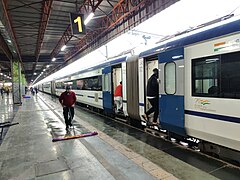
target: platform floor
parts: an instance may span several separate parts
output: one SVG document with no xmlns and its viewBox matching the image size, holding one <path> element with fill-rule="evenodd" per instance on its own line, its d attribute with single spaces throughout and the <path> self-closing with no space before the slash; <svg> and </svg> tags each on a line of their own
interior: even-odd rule
<svg viewBox="0 0 240 180">
<path fill-rule="evenodd" d="M 72 134 L 77 133 L 75 134 L 96 131 L 100 134 L 89 137 L 57 142 L 52 142 L 52 138 L 66 135 L 65 127 L 63 120 L 62 109 L 56 99 L 44 94 L 39 93 L 38 95 L 24 100 L 22 105 L 18 109 L 13 107 L 10 98 L 1 99 L 0 112 L 1 121 L 3 122 L 10 117 L 14 118 L 12 122 L 18 122 L 21 124 L 10 127 L 0 147 L 0 180 L 15 179 L 38 179 L 49 179 L 53 180 L 66 179 L 86 180 L 93 179 L 101 180 L 110 179 L 117 179 L 121 180 L 130 179 L 136 180 L 165 179 L 218 179 L 212 174 L 197 168 L 147 143 L 147 136 L 142 136 L 138 138 L 131 136 L 131 132 L 136 136 L 136 131 L 132 131 L 122 126 L 120 130 L 115 129 L 111 123 L 111 128 L 108 127 L 109 121 L 103 118 L 76 108 L 75 107 L 74 130 L 70 130 Z M 163 149 L 170 149 L 167 144 L 162 144 Z M 228 177 L 231 177 L 231 171 Z"/>
</svg>

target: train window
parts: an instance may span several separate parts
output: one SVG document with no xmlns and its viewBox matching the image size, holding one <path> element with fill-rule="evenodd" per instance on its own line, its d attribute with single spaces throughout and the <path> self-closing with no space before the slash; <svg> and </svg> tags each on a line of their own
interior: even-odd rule
<svg viewBox="0 0 240 180">
<path fill-rule="evenodd" d="M 164 79 L 165 85 L 165 93 L 168 94 L 175 94 L 176 92 L 176 64 L 173 62 L 171 62 L 166 64 L 164 70 L 165 68 L 165 77 L 164 75 L 165 81 Z"/>
<path fill-rule="evenodd" d="M 77 87 L 78 90 L 82 90 L 83 89 L 84 81 L 85 80 L 78 80 L 76 81 Z"/>
<path fill-rule="evenodd" d="M 222 55 L 221 58 L 221 87 L 220 92 L 222 97 L 229 98 L 238 98 L 239 100 L 240 88 L 240 52 L 234 52 L 236 53 L 231 53 Z"/>
<path fill-rule="evenodd" d="M 223 98 L 240 98 L 240 73 L 239 68 L 240 70 L 240 52 L 233 52 L 235 53 L 222 54 L 222 55 L 200 58 L 192 60 L 192 95 L 195 96 L 216 97 Z"/>
<path fill-rule="evenodd" d="M 94 76 L 96 77 L 92 77 L 76 80 L 76 89 L 79 90 L 90 90 L 101 91 L 102 89 L 102 77 L 100 76 Z"/>
<path fill-rule="evenodd" d="M 193 69 L 192 67 L 193 87 L 193 95 L 198 96 L 204 96 L 217 97 L 218 95 L 218 90 L 219 84 L 218 86 L 219 80 L 219 73 L 218 73 L 220 58 L 219 56 L 213 56 L 211 57 L 207 57 L 196 59 L 195 58 L 192 62 Z"/>
<path fill-rule="evenodd" d="M 104 91 L 109 91 L 109 75 L 108 74 L 104 74 Z"/>
</svg>

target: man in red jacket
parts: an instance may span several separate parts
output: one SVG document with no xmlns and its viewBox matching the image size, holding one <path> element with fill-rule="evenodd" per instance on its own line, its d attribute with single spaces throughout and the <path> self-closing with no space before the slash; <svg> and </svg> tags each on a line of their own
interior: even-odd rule
<svg viewBox="0 0 240 180">
<path fill-rule="evenodd" d="M 114 99 L 116 106 L 116 113 L 120 113 L 118 112 L 122 111 L 122 82 L 120 82 L 120 83 L 116 88 L 114 95 Z"/>
<path fill-rule="evenodd" d="M 76 100 L 76 96 L 74 92 L 72 91 L 71 90 L 70 86 L 66 86 L 66 91 L 62 93 L 60 97 L 59 96 L 59 101 L 61 104 L 63 108 L 63 113 L 65 121 L 66 127 L 67 132 L 69 128 L 69 126 L 72 126 L 72 123 L 71 123 L 74 116 L 74 107 Z M 69 112 L 70 110 L 70 113 Z M 70 118 L 69 116 L 70 115 Z"/>
</svg>

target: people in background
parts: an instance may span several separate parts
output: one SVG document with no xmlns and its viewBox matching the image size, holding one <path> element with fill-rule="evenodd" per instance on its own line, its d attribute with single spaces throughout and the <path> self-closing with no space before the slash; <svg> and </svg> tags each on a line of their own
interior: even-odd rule
<svg viewBox="0 0 240 180">
<path fill-rule="evenodd" d="M 2 87 L 0 90 L 2 98 L 3 98 L 3 95 L 4 91 Z"/>
<path fill-rule="evenodd" d="M 35 90 L 32 86 L 30 89 L 33 96 L 35 95 Z"/>
<path fill-rule="evenodd" d="M 7 96 L 9 96 L 10 90 L 7 86 L 6 90 Z"/>
<path fill-rule="evenodd" d="M 116 88 L 114 95 L 114 100 L 116 107 L 116 113 L 118 113 L 122 111 L 122 80 L 120 83 Z"/>
<path fill-rule="evenodd" d="M 72 120 L 74 116 L 74 108 L 76 101 L 76 96 L 74 92 L 70 90 L 72 89 L 71 88 L 70 86 L 66 86 L 66 91 L 65 91 L 61 94 L 59 98 L 59 102 L 60 102 L 63 108 L 63 113 L 65 121 L 66 126 L 66 130 L 67 132 L 69 131 L 69 127 L 72 126 Z"/>
<path fill-rule="evenodd" d="M 154 69 L 153 70 L 153 75 L 148 79 L 147 86 L 147 98 L 151 105 L 152 107 L 142 116 L 147 122 L 149 119 L 148 115 L 149 116 L 152 113 L 154 113 L 153 122 L 151 123 L 156 124 L 157 124 L 157 120 L 159 113 L 159 90 L 158 73 L 158 69 L 156 68 Z"/>
<path fill-rule="evenodd" d="M 33 88 L 35 89 L 36 96 L 38 92 L 38 91 L 37 87 Z"/>
</svg>

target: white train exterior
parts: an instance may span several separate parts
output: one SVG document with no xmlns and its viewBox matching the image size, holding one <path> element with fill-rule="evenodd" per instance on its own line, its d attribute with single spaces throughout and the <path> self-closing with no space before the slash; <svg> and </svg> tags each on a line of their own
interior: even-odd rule
<svg viewBox="0 0 240 180">
<path fill-rule="evenodd" d="M 165 129 L 175 134 L 185 137 L 192 137 L 231 149 L 237 152 L 240 151 L 240 42 L 240 20 L 232 18 L 176 37 L 161 43 L 157 46 L 141 53 L 137 56 L 117 58 L 92 68 L 77 73 L 68 77 L 56 81 L 43 86 L 43 91 L 55 94 L 59 96 L 64 90 L 64 84 L 69 84 L 73 86 L 79 102 L 101 109 L 106 112 L 113 113 L 113 94 L 115 88 L 121 80 L 123 87 L 123 109 L 124 115 L 136 120 L 141 120 L 141 117 L 149 107 L 146 97 L 146 89 L 147 79 L 151 76 L 153 68 L 159 68 L 159 102 L 160 108 L 159 121 L 161 128 Z M 91 82 L 97 83 L 88 89 L 82 87 L 83 83 L 87 84 Z M 49 84 L 56 87 L 49 92 Z"/>
</svg>

